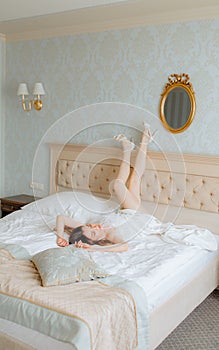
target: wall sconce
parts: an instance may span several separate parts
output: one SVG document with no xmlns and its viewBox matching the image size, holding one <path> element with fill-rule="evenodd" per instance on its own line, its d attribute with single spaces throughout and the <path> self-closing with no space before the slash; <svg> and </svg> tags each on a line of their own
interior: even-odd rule
<svg viewBox="0 0 219 350">
<path fill-rule="evenodd" d="M 28 90 L 27 85 L 26 83 L 20 83 L 18 87 L 17 94 L 19 96 L 21 96 L 22 100 L 22 106 L 24 111 L 30 111 L 33 105 L 36 110 L 41 110 L 43 105 L 42 103 L 41 96 L 44 95 L 45 95 L 45 91 L 43 87 L 42 83 L 35 83 L 33 91 L 33 100 L 29 100 L 28 102 L 26 95 L 27 97 L 29 94 Z M 26 104 L 27 102 L 27 106 Z"/>
</svg>

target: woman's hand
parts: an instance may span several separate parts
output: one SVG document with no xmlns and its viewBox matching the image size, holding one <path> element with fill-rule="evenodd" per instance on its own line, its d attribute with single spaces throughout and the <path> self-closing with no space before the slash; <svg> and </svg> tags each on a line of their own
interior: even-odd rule
<svg viewBox="0 0 219 350">
<path fill-rule="evenodd" d="M 70 243 L 63 238 L 58 236 L 57 241 L 58 246 L 63 247 L 70 245 L 68 244 Z"/>
<path fill-rule="evenodd" d="M 86 243 L 83 243 L 81 240 L 77 242 L 75 240 L 75 247 L 77 248 L 81 248 L 91 251 L 92 250 L 92 246 Z"/>
</svg>

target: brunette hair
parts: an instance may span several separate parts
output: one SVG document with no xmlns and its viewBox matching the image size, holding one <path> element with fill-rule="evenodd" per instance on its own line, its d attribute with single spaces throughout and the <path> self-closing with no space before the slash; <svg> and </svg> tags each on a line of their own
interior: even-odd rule
<svg viewBox="0 0 219 350">
<path fill-rule="evenodd" d="M 106 239 L 103 239 L 95 241 L 87 237 L 83 234 L 83 230 L 84 224 L 83 226 L 79 226 L 72 230 L 72 231 L 69 238 L 69 243 L 72 244 L 81 240 L 84 243 L 88 243 L 86 244 L 92 245 L 97 244 L 101 246 L 110 245 L 115 244 L 111 241 Z"/>
</svg>

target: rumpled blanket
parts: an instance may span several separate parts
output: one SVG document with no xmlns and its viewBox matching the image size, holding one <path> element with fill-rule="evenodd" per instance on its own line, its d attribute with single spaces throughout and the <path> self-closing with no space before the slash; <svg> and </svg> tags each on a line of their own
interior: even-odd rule
<svg viewBox="0 0 219 350">
<path fill-rule="evenodd" d="M 64 286 L 46 287 L 42 287 L 40 277 L 34 265 L 27 257 L 23 260 L 15 259 L 9 250 L 2 248 L 0 251 L 0 317 L 19 323 L 27 327 L 32 328 L 60 340 L 70 342 L 78 349 L 91 349 L 95 350 L 110 349 L 116 349 L 130 350 L 136 348 L 138 344 L 138 329 L 136 307 L 133 297 L 127 290 L 96 281 L 69 284 Z"/>
</svg>

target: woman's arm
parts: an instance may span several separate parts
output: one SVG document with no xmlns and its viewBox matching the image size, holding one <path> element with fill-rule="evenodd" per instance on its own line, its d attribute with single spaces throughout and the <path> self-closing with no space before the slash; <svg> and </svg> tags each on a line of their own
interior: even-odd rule
<svg viewBox="0 0 219 350">
<path fill-rule="evenodd" d="M 104 252 L 124 252 L 128 250 L 128 243 L 125 242 L 121 242 L 118 244 L 107 246 L 91 245 L 84 243 L 81 241 L 77 242 L 75 242 L 75 247 L 78 248 L 82 248 L 88 251 L 93 252 L 99 251 Z"/>
<path fill-rule="evenodd" d="M 58 215 L 56 219 L 56 226 L 55 230 L 57 234 L 58 238 L 57 239 L 57 244 L 62 247 L 65 246 L 69 245 L 69 242 L 61 236 L 64 234 L 65 226 L 67 226 L 73 229 L 77 227 L 82 225 L 81 223 L 70 217 L 63 215 Z"/>
</svg>

